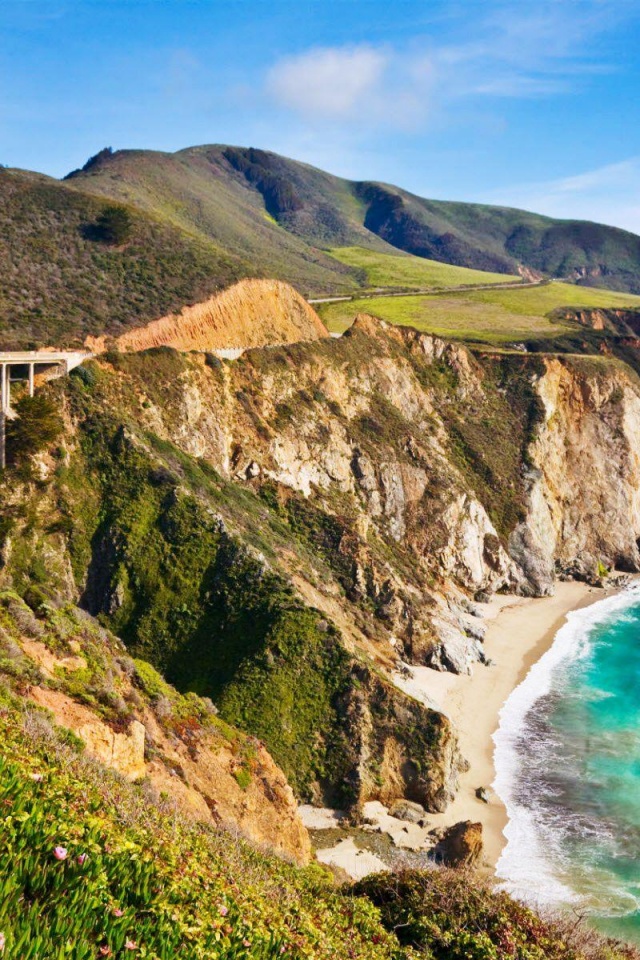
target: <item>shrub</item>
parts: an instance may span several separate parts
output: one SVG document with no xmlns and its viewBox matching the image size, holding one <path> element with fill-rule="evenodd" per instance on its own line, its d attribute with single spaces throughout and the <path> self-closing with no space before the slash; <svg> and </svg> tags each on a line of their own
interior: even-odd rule
<svg viewBox="0 0 640 960">
<path fill-rule="evenodd" d="M 123 207 L 114 205 L 106 208 L 99 216 L 92 231 L 95 239 L 100 240 L 108 244 L 119 245 L 124 243 L 131 237 L 133 223 L 130 213 Z"/>
<path fill-rule="evenodd" d="M 9 459 L 17 463 L 23 462 L 51 445 L 62 433 L 63 423 L 56 404 L 46 393 L 38 392 L 33 397 L 23 396 L 15 404 L 16 419 L 7 422 L 7 447 Z"/>
</svg>

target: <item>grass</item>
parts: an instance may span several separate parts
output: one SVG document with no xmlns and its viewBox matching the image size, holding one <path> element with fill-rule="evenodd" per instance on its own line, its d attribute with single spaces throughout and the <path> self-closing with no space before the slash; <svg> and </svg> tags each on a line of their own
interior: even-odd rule
<svg viewBox="0 0 640 960">
<path fill-rule="evenodd" d="M 26 711 L 5 691 L 0 717 L 0 925 L 5 960 L 93 960 L 98 957 L 168 960 L 178 957 L 207 960 L 329 960 L 334 957 L 380 960 L 399 956 L 397 941 L 384 930 L 370 901 L 340 894 L 324 871 L 316 867 L 300 870 L 267 856 L 235 836 L 210 828 L 189 824 L 155 803 L 144 785 L 133 786 L 82 757 L 40 712 Z"/>
<path fill-rule="evenodd" d="M 405 254 L 391 254 L 381 253 L 360 247 L 342 247 L 331 249 L 331 255 L 345 265 L 363 270 L 366 276 L 366 285 L 373 288 L 385 287 L 407 289 L 434 289 L 479 284 L 514 282 L 520 281 L 520 276 L 498 273 L 493 273 L 465 268 Z"/>
<path fill-rule="evenodd" d="M 395 324 L 412 326 L 423 331 L 447 338 L 472 342 L 504 343 L 532 338 L 552 338 L 576 331 L 574 325 L 548 316 L 562 308 L 607 308 L 640 309 L 640 296 L 555 282 L 537 287 L 481 290 L 436 295 L 368 298 L 319 306 L 319 313 L 331 332 L 342 332 L 349 327 L 355 315 L 360 312 L 373 314 Z"/>
<path fill-rule="evenodd" d="M 84 757 L 61 729 L 53 727 L 42 712 L 26 707 L 4 688 L 0 694 L 0 932 L 3 960 L 93 960 L 97 957 L 167 960 L 182 956 L 191 960 L 510 960 L 637 960 L 637 952 L 592 933 L 577 922 L 546 921 L 471 874 L 440 870 L 371 877 L 359 884 L 337 887 L 323 867 L 296 868 L 256 849 L 236 835 L 185 821 L 141 784 L 132 785 Z"/>
</svg>

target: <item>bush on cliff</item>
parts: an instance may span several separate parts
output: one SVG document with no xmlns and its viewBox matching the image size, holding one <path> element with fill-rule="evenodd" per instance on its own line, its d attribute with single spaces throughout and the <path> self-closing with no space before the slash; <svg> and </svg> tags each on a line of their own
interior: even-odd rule
<svg viewBox="0 0 640 960">
<path fill-rule="evenodd" d="M 424 872 L 412 870 L 397 874 L 388 873 L 369 876 L 352 887 L 355 896 L 366 896 L 379 908 L 383 927 L 396 935 L 400 944 L 409 953 L 430 960 L 581 960 L 616 960 L 638 958 L 638 950 L 604 938 L 575 918 L 570 923 L 560 919 L 546 920 L 472 872 L 438 869 Z"/>
<path fill-rule="evenodd" d="M 7 447 L 9 459 L 13 462 L 20 463 L 48 447 L 56 441 L 62 432 L 63 425 L 58 406 L 46 393 L 38 392 L 32 397 L 25 395 L 16 402 L 14 406 L 17 417 L 7 422 Z"/>
</svg>

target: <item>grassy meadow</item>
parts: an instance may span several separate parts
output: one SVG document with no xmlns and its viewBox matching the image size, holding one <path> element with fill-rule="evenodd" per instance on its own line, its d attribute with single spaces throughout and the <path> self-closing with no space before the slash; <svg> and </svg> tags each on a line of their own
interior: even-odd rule
<svg viewBox="0 0 640 960">
<path fill-rule="evenodd" d="M 320 315 L 331 332 L 342 332 L 349 327 L 355 315 L 362 312 L 376 315 L 394 324 L 407 325 L 439 336 L 472 342 L 502 343 L 531 338 L 553 338 L 572 331 L 570 324 L 551 315 L 562 308 L 609 308 L 640 309 L 640 296 L 555 282 L 543 286 L 465 291 L 454 293 L 364 298 L 319 306 Z"/>
<path fill-rule="evenodd" d="M 456 266 L 399 252 L 395 254 L 383 253 L 361 247 L 352 246 L 335 248 L 330 251 L 331 255 L 345 265 L 364 271 L 366 286 L 371 288 L 384 287 L 407 289 L 443 288 L 482 284 L 518 282 L 520 276 L 489 272 Z"/>
</svg>

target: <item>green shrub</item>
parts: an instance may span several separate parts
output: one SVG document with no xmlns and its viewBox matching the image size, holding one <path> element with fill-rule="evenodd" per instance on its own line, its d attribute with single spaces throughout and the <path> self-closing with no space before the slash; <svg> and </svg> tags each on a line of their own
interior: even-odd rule
<svg viewBox="0 0 640 960">
<path fill-rule="evenodd" d="M 544 919 L 503 892 L 496 891 L 489 881 L 472 872 L 435 869 L 427 872 L 407 871 L 396 874 L 387 873 L 370 876 L 349 888 L 350 895 L 367 896 L 379 908 L 382 922 L 386 929 L 394 932 L 402 946 L 424 960 L 582 960 L 586 955 L 595 960 L 638 958 L 637 951 L 599 936 L 574 918 L 568 923 Z"/>
<path fill-rule="evenodd" d="M 94 227 L 95 238 L 109 244 L 120 245 L 127 241 L 131 235 L 133 223 L 130 213 L 123 207 L 114 205 L 104 209 L 98 218 Z"/>
<path fill-rule="evenodd" d="M 58 407 L 52 399 L 43 392 L 38 392 L 33 397 L 23 396 L 15 404 L 16 419 L 7 422 L 7 446 L 8 456 L 12 462 L 20 463 L 47 448 L 59 438 L 63 429 L 63 424 Z"/>
</svg>

